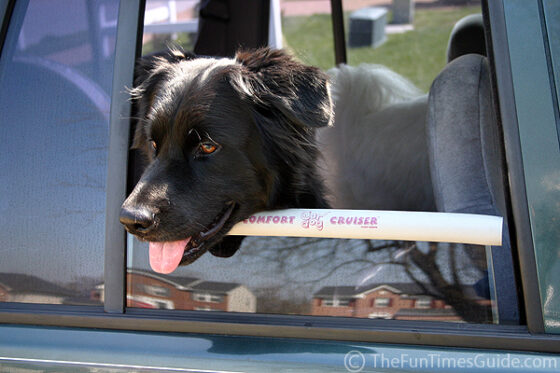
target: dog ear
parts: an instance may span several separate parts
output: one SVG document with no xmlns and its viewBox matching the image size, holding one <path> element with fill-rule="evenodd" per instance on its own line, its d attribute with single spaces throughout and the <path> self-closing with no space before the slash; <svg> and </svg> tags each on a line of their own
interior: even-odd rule
<svg viewBox="0 0 560 373">
<path fill-rule="evenodd" d="M 137 60 L 135 68 L 135 75 L 134 86 L 137 87 L 141 85 L 163 65 L 169 65 L 196 58 L 196 55 L 191 52 L 184 51 L 178 47 L 173 46 L 166 51 L 146 55 Z"/>
<path fill-rule="evenodd" d="M 134 149 L 141 149 L 148 146 L 147 141 L 147 137 L 143 123 L 154 101 L 156 93 L 160 84 L 166 79 L 169 73 L 169 67 L 173 64 L 186 60 L 196 58 L 196 56 L 190 52 L 185 52 L 177 48 L 171 48 L 165 52 L 159 52 L 151 55 L 145 56 L 138 60 L 136 64 L 134 84 L 134 88 L 130 90 L 131 97 L 133 102 L 133 116 L 137 121 L 132 147 Z"/>
<path fill-rule="evenodd" d="M 243 75 L 242 81 L 237 81 L 237 85 L 233 82 L 234 87 L 243 94 L 250 95 L 252 99 L 262 106 L 272 106 L 293 122 L 305 127 L 322 127 L 331 125 L 333 120 L 333 106 L 329 91 L 328 76 L 317 68 L 301 64 L 282 51 L 265 48 L 252 51 L 238 52 L 235 59 L 246 68 L 247 74 Z"/>
</svg>

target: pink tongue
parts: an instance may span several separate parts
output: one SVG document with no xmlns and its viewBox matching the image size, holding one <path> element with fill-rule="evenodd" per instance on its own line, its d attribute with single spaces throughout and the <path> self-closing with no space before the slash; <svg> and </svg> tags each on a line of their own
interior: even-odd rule
<svg viewBox="0 0 560 373">
<path fill-rule="evenodd" d="M 187 238 L 188 239 L 171 242 L 149 242 L 149 256 L 151 268 L 156 272 L 166 274 L 173 272 L 178 266 L 183 256 L 184 250 L 191 237 Z"/>
</svg>

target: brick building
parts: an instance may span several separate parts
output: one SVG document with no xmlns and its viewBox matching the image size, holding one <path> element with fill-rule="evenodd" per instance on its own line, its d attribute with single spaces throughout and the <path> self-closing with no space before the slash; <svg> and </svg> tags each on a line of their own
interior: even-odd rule
<svg viewBox="0 0 560 373">
<path fill-rule="evenodd" d="M 256 312 L 256 297 L 246 286 L 236 283 L 230 283 L 206 281 L 197 278 L 162 275 L 147 271 L 135 269 L 127 269 L 127 307 L 170 309 L 241 312 Z M 99 285 L 98 297 L 103 301 L 103 285 Z"/>
<path fill-rule="evenodd" d="M 324 287 L 314 294 L 312 302 L 312 315 L 323 316 L 334 316 L 412 320 L 457 321 L 462 320 L 445 301 L 429 294 L 438 293 L 428 285 L 424 285 L 428 289 L 429 295 L 420 285 L 412 283 L 389 283 L 387 284 L 374 284 L 357 288 L 353 286 Z M 464 294 L 470 299 L 480 304 L 488 305 L 491 301 L 477 296 L 472 287 L 464 287 Z"/>
</svg>

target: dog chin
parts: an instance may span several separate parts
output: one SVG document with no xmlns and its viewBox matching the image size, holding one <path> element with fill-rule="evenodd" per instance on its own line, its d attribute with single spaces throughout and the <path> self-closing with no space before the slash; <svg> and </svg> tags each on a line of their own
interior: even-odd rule
<svg viewBox="0 0 560 373">
<path fill-rule="evenodd" d="M 173 241 L 153 242 L 149 242 L 149 256 L 151 268 L 156 272 L 166 274 L 173 272 L 180 265 L 185 265 L 190 264 L 196 260 L 220 241 L 233 225 L 234 218 L 233 213 L 237 206 L 234 202 L 228 202 L 222 212 L 218 214 L 208 229 L 197 234 L 186 238 Z"/>
</svg>

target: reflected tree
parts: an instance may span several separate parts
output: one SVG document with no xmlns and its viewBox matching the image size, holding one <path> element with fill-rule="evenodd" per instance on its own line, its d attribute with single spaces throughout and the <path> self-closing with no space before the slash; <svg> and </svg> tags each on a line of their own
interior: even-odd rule
<svg viewBox="0 0 560 373">
<path fill-rule="evenodd" d="M 353 285 L 357 288 L 373 283 L 409 282 L 414 283 L 422 289 L 424 294 L 444 301 L 453 308 L 462 319 L 468 322 L 492 322 L 492 315 L 490 303 L 478 302 L 473 295 L 473 284 L 486 281 L 486 257 L 484 247 L 458 244 L 391 241 L 293 238 L 274 238 L 255 237 L 246 239 L 243 250 L 238 254 L 251 256 L 252 260 L 260 260 L 275 269 L 270 275 L 279 279 L 285 286 L 275 289 L 271 288 L 261 291 L 260 297 L 266 299 L 264 307 L 278 310 L 277 306 L 289 312 L 306 311 L 306 307 L 295 289 L 301 290 L 309 294 L 326 284 Z M 292 299 L 283 305 L 281 298 Z"/>
</svg>

